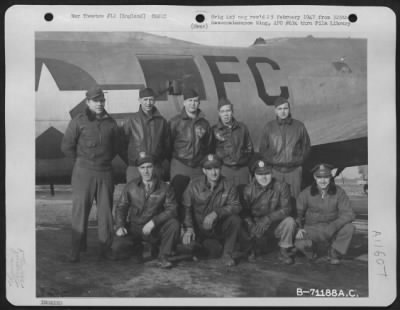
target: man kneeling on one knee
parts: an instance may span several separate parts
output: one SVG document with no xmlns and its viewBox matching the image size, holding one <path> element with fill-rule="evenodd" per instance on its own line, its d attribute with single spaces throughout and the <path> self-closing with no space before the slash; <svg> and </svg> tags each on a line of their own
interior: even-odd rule
<svg viewBox="0 0 400 310">
<path fill-rule="evenodd" d="M 205 176 L 198 177 L 191 180 L 183 195 L 183 201 L 182 203 L 185 208 L 185 218 L 184 222 L 185 232 L 183 236 L 183 245 L 193 245 L 195 241 L 203 246 L 210 240 L 217 240 L 223 242 L 223 251 L 222 262 L 228 266 L 232 266 L 236 264 L 233 254 L 234 249 L 237 241 L 241 226 L 241 219 L 238 215 L 241 209 L 237 191 L 234 184 L 221 175 L 222 160 L 213 154 L 209 154 L 202 162 L 202 170 Z"/>
<path fill-rule="evenodd" d="M 314 183 L 302 191 L 299 195 L 296 202 L 297 212 L 297 217 L 296 221 L 300 228 L 296 236 L 296 247 L 310 259 L 315 258 L 315 250 L 317 245 L 329 245 L 329 255 L 330 263 L 335 265 L 340 263 L 340 256 L 346 254 L 352 238 L 355 229 L 351 222 L 355 216 L 350 204 L 350 200 L 343 189 L 335 184 L 331 172 L 332 166 L 325 164 L 319 164 L 312 169 L 314 177 Z"/>
<path fill-rule="evenodd" d="M 255 262 L 257 250 L 256 245 L 258 240 L 273 233 L 275 237 L 279 239 L 280 252 L 279 259 L 286 264 L 292 264 L 293 260 L 292 255 L 293 251 L 293 241 L 296 228 L 296 224 L 293 218 L 289 216 L 291 211 L 290 200 L 290 191 L 289 186 L 286 182 L 281 182 L 272 177 L 272 168 L 262 160 L 258 160 L 255 164 L 253 180 L 245 187 L 243 195 L 245 211 L 245 221 L 252 241 L 252 250 L 249 256 L 249 261 Z"/>
<path fill-rule="evenodd" d="M 154 173 L 154 160 L 152 156 L 141 151 L 137 160 L 137 165 L 140 177 L 131 181 L 126 185 L 116 208 L 116 224 L 117 228 L 116 232 L 117 238 L 115 238 L 113 243 L 114 255 L 124 250 L 116 244 L 122 238 L 118 238 L 127 235 L 131 238 L 134 254 L 134 258 L 137 262 L 141 262 L 143 253 L 143 240 L 153 244 L 158 244 L 160 241 L 159 256 L 159 267 L 166 268 L 172 267 L 172 263 L 167 258 L 173 254 L 173 248 L 179 240 L 180 226 L 177 220 L 177 204 L 175 198 L 174 191 L 170 188 L 168 184 L 160 180 Z M 130 224 L 126 227 L 127 223 L 128 211 Z"/>
</svg>

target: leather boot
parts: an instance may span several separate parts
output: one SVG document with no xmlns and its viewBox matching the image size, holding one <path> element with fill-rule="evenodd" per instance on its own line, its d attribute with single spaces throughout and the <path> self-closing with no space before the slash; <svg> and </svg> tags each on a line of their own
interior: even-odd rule
<svg viewBox="0 0 400 310">
<path fill-rule="evenodd" d="M 281 247 L 280 249 L 279 260 L 285 264 L 289 265 L 294 263 L 294 259 L 292 258 L 288 249 L 287 248 L 283 248 Z"/>
<path fill-rule="evenodd" d="M 340 263 L 340 253 L 333 248 L 331 247 L 329 252 L 329 256 L 330 264 L 335 265 L 341 264 Z"/>
</svg>

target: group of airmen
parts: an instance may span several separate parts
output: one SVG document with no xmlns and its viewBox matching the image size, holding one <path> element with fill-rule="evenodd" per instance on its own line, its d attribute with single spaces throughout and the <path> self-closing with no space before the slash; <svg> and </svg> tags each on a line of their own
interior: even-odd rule
<svg viewBox="0 0 400 310">
<path fill-rule="evenodd" d="M 97 206 L 98 236 L 100 243 L 99 259 L 119 259 L 128 257 L 138 263 L 143 261 L 144 242 L 151 243 L 151 255 L 158 258 L 157 262 L 162 269 L 174 266 L 173 257 L 182 249 L 192 254 L 194 258 L 218 256 L 224 265 L 234 267 L 243 256 L 253 263 L 260 258 L 260 249 L 273 246 L 271 239 L 278 239 L 279 259 L 283 264 L 292 264 L 297 253 L 301 252 L 310 260 L 315 259 L 320 244 L 327 246 L 330 264 L 339 264 L 341 256 L 347 253 L 354 231 L 354 214 L 345 191 L 334 183 L 330 164 L 320 163 L 312 169 L 314 183 L 301 192 L 302 166 L 310 150 L 310 139 L 304 124 L 291 116 L 289 100 L 278 96 L 274 104 L 276 119 L 266 123 L 261 134 L 259 156 L 255 156 L 252 140 L 246 125 L 234 118 L 234 105 L 226 98 L 220 98 L 218 104 L 219 121 L 212 127 L 200 109 L 199 95 L 194 89 L 183 90 L 183 110 L 167 122 L 155 106 L 155 93 L 150 87 L 139 91 L 140 109 L 119 127 L 114 119 L 106 112 L 104 92 L 98 85 L 86 91 L 87 109 L 71 120 L 65 133 L 61 147 L 64 154 L 75 161 L 72 176 L 72 246 L 69 262 L 79 262 L 81 252 L 87 249 L 87 228 L 89 215 L 94 199 Z M 127 182 L 115 207 L 113 203 L 114 184 L 111 160 L 118 154 L 128 164 L 126 175 Z"/>
</svg>

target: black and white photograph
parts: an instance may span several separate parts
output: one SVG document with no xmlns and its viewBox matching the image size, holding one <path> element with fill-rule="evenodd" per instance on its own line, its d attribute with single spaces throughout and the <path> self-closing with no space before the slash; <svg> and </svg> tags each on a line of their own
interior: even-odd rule
<svg viewBox="0 0 400 310">
<path fill-rule="evenodd" d="M 32 28 L 21 30 L 17 41 L 29 40 L 28 55 L 6 40 L 7 79 L 10 83 L 6 95 L 6 134 L 16 128 L 20 144 L 7 140 L 7 192 L 22 186 L 29 188 L 27 194 L 7 200 L 7 269 L 8 299 L 14 304 L 19 304 L 16 297 L 29 291 L 23 304 L 52 305 L 227 305 L 389 305 L 395 296 L 395 176 L 381 165 L 395 165 L 395 108 L 394 65 L 394 18 L 388 9 L 378 10 L 386 21 L 379 27 L 393 31 L 384 38 L 367 23 L 368 9 L 293 7 L 286 11 L 277 7 L 204 7 L 200 8 L 132 7 L 126 9 L 105 7 L 32 8 Z M 22 83 L 25 93 L 20 100 L 14 97 L 19 91 L 16 83 Z M 8 15 L 17 15 L 28 10 L 19 7 Z M 14 32 L 6 25 L 6 37 Z M 180 23 L 176 16 L 186 16 Z"/>
</svg>

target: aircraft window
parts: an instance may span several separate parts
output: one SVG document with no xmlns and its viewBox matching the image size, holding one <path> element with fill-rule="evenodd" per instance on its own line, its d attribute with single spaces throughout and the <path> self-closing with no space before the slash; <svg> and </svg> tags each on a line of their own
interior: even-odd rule
<svg viewBox="0 0 400 310">
<path fill-rule="evenodd" d="M 142 68 L 146 82 L 147 87 L 151 87 L 158 93 L 163 93 L 157 97 L 157 100 L 167 100 L 167 95 L 165 91 L 167 85 L 167 81 L 177 80 L 185 88 L 193 88 L 198 92 L 201 100 L 206 99 L 204 85 L 199 70 L 191 56 L 186 56 L 148 55 L 138 55 L 138 60 Z"/>
</svg>

